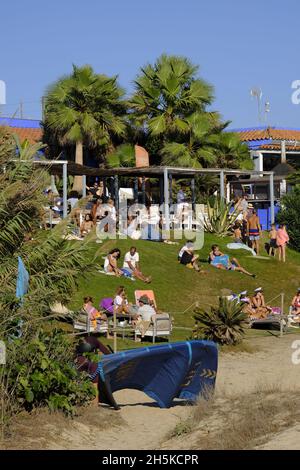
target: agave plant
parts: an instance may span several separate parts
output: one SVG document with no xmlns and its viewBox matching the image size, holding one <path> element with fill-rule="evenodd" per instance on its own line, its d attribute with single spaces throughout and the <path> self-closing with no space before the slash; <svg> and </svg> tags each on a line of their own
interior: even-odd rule
<svg viewBox="0 0 300 470">
<path fill-rule="evenodd" d="M 227 203 L 224 199 L 215 197 L 207 200 L 207 214 L 203 214 L 203 227 L 205 231 L 216 234 L 217 236 L 222 237 L 229 235 L 239 213 L 238 205 L 231 202 Z"/>
<path fill-rule="evenodd" d="M 195 327 L 193 331 L 193 339 L 205 339 L 214 341 L 222 345 L 234 345 L 240 342 L 243 338 L 248 325 L 247 314 L 243 312 L 243 304 L 229 300 L 225 297 L 220 297 L 218 307 L 212 306 L 207 310 L 196 308 L 194 312 L 194 318 L 196 321 Z"/>
</svg>

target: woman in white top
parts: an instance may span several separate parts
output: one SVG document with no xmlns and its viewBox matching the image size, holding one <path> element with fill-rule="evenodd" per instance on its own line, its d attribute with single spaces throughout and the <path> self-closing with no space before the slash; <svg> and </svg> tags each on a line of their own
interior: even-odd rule
<svg viewBox="0 0 300 470">
<path fill-rule="evenodd" d="M 118 259 L 120 258 L 121 254 L 120 249 L 116 248 L 110 251 L 105 259 L 104 266 L 104 270 L 105 272 L 114 274 L 118 277 L 122 276 L 123 272 L 118 268 L 117 263 Z"/>
</svg>

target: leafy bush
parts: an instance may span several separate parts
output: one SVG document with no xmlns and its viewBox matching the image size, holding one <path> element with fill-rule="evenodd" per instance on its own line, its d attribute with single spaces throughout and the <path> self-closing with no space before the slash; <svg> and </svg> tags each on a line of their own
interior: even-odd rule
<svg viewBox="0 0 300 470">
<path fill-rule="evenodd" d="M 300 250 L 300 222 L 299 218 L 300 210 L 300 185 L 296 185 L 293 190 L 282 198 L 282 205 L 281 209 L 277 215 L 277 222 L 281 224 L 286 224 L 287 228 L 290 238 L 290 245 L 299 252 Z"/>
<path fill-rule="evenodd" d="M 7 356 L 8 362 L 4 370 L 2 380 L 2 386 L 5 386 L 7 397 L 13 396 L 15 401 L 14 408 L 22 407 L 29 411 L 38 406 L 47 406 L 52 410 L 60 410 L 70 415 L 74 414 L 75 405 L 85 405 L 94 394 L 94 389 L 87 375 L 79 373 L 75 367 L 73 359 L 73 345 L 62 331 L 54 330 L 48 333 L 39 331 L 27 344 L 23 337 L 7 344 Z"/>
<path fill-rule="evenodd" d="M 220 297 L 218 307 L 212 306 L 207 310 L 196 308 L 194 312 L 194 318 L 196 321 L 195 327 L 193 331 L 193 339 L 202 339 L 211 340 L 223 345 L 233 345 L 238 343 L 242 340 L 245 333 L 245 329 L 248 325 L 247 316 L 243 311 L 243 304 L 239 303 L 236 301 L 231 301 L 224 297 Z"/>
<path fill-rule="evenodd" d="M 204 214 L 204 230 L 207 232 L 213 233 L 221 237 L 228 236 L 232 228 L 239 213 L 237 206 L 227 202 L 221 198 L 213 197 L 207 200 L 207 214 Z"/>
</svg>

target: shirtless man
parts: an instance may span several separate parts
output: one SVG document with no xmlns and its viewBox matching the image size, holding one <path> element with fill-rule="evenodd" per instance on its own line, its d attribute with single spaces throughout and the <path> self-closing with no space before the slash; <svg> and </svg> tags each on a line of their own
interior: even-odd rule
<svg viewBox="0 0 300 470">
<path fill-rule="evenodd" d="M 259 243 L 261 227 L 260 225 L 260 221 L 256 210 L 253 210 L 253 212 L 251 216 L 248 220 L 247 229 L 247 233 L 251 244 L 251 248 L 255 250 L 258 256 L 259 254 Z"/>
</svg>

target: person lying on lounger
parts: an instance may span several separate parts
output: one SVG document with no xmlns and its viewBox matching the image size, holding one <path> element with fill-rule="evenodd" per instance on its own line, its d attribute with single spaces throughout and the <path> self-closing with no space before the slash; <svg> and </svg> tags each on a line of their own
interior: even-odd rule
<svg viewBox="0 0 300 470">
<path fill-rule="evenodd" d="M 251 299 L 251 307 L 253 311 L 253 315 L 251 315 L 257 318 L 266 318 L 271 312 L 272 314 L 272 308 L 266 304 L 262 287 L 260 287 L 256 289 L 255 288 L 254 295 Z"/>
<path fill-rule="evenodd" d="M 219 269 L 237 271 L 245 274 L 252 277 L 256 277 L 256 275 L 249 272 L 244 268 L 243 268 L 235 257 L 230 260 L 229 256 L 222 253 L 220 250 L 218 245 L 212 245 L 210 254 L 209 255 L 209 261 L 211 265 Z"/>
<path fill-rule="evenodd" d="M 296 315 L 300 315 L 300 289 L 299 287 L 297 293 L 294 297 L 292 301 L 292 314 Z"/>
</svg>

